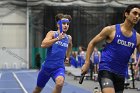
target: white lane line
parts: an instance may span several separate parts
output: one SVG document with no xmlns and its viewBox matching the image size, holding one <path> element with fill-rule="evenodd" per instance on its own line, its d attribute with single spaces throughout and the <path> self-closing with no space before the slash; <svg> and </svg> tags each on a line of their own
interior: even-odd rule
<svg viewBox="0 0 140 93">
<path fill-rule="evenodd" d="M 23 85 L 14 72 L 12 72 L 12 73 L 17 81 L 24 92 L 24 93 L 28 93 L 26 89 L 25 89 Z"/>
<path fill-rule="evenodd" d="M 0 80 L 2 76 L 2 73 L 0 73 Z"/>
</svg>

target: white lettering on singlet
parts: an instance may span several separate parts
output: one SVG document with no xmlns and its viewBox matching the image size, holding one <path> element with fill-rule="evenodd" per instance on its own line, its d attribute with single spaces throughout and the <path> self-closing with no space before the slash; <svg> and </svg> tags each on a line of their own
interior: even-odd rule
<svg viewBox="0 0 140 93">
<path fill-rule="evenodd" d="M 118 39 L 117 43 L 121 45 L 133 48 L 134 47 L 134 43 L 125 41 L 120 39 Z"/>
<path fill-rule="evenodd" d="M 66 43 L 60 42 L 62 41 L 58 41 L 54 43 L 64 47 L 68 47 L 68 44 Z"/>
</svg>

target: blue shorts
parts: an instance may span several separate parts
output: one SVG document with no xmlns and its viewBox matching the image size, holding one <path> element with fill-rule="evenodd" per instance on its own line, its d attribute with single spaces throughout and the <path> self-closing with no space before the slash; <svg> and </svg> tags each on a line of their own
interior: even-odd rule
<svg viewBox="0 0 140 93">
<path fill-rule="evenodd" d="M 94 65 L 100 64 L 99 63 L 99 59 L 94 59 Z"/>
<path fill-rule="evenodd" d="M 55 83 L 55 81 L 56 77 L 59 76 L 63 76 L 65 79 L 65 69 L 63 68 L 52 69 L 48 68 L 47 69 L 43 67 L 42 67 L 38 75 L 37 82 L 37 86 L 41 88 L 44 88 L 46 84 L 49 80 L 51 77 Z"/>
</svg>

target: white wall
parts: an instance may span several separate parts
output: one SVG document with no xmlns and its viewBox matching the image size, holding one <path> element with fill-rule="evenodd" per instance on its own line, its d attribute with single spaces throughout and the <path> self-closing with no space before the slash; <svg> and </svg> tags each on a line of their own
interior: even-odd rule
<svg viewBox="0 0 140 93">
<path fill-rule="evenodd" d="M 25 68 L 28 66 L 26 66 L 28 62 L 27 62 L 26 58 L 27 60 L 25 53 L 26 55 L 26 49 L 25 48 L 23 49 L 24 48 L 20 49 L 16 49 L 3 47 L 3 48 L 0 49 L 0 69 L 14 69 L 12 68 L 17 69 L 21 68 Z"/>
<path fill-rule="evenodd" d="M 2 25 L 2 30 L 0 30 L 0 47 L 17 48 L 26 48 L 26 30 L 25 32 L 26 26 L 22 25 L 4 25 L 3 27 Z"/>
<path fill-rule="evenodd" d="M 0 17 L 0 69 L 8 68 L 9 69 L 16 68 L 16 69 L 20 68 L 27 67 L 28 62 L 27 61 L 27 38 L 26 34 L 27 36 L 26 25 L 26 14 L 25 14 L 21 12 L 19 12 L 21 11 L 17 9 L 13 11 L 7 15 L 3 17 L 3 16 Z M 7 9 L 4 9 L 8 12 L 7 13 L 11 11 Z M 0 8 L 0 10 L 1 12 L 3 8 Z M 5 14 L 0 13 L 0 15 L 4 15 Z"/>
</svg>

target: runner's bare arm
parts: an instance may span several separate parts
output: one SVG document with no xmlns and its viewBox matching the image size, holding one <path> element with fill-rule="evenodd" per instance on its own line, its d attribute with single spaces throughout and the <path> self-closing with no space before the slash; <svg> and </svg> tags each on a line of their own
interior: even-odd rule
<svg viewBox="0 0 140 93">
<path fill-rule="evenodd" d="M 91 53 L 93 52 L 93 48 L 94 48 L 96 44 L 106 39 L 107 40 L 112 32 L 112 27 L 110 26 L 106 26 L 108 27 L 103 28 L 103 30 L 90 41 L 88 45 L 86 56 L 86 63 L 87 61 L 89 65 Z"/>
</svg>

